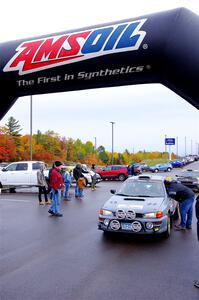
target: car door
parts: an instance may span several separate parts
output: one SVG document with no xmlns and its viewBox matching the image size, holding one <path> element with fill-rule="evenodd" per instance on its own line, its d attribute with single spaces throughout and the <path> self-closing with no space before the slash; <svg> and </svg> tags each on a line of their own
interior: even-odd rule
<svg viewBox="0 0 199 300">
<path fill-rule="evenodd" d="M 111 166 L 107 166 L 109 167 L 104 168 L 102 172 L 103 179 L 104 178 L 110 178 L 112 175 L 112 170 Z"/>
<path fill-rule="evenodd" d="M 13 163 L 11 164 L 5 168 L 5 173 L 4 171 L 2 183 L 5 185 L 24 185 L 28 184 L 30 180 L 28 172 L 28 163 Z"/>
</svg>

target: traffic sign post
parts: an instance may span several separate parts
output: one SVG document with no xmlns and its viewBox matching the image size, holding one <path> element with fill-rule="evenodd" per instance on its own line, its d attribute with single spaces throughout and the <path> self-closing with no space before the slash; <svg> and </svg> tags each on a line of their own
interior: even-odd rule
<svg viewBox="0 0 199 300">
<path fill-rule="evenodd" d="M 175 138 L 165 138 L 165 145 L 169 145 L 169 160 L 171 160 L 171 145 L 175 145 Z"/>
</svg>

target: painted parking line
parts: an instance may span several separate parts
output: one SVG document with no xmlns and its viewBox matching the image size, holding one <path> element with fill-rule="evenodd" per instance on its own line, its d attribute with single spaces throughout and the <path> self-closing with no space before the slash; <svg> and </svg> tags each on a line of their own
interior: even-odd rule
<svg viewBox="0 0 199 300">
<path fill-rule="evenodd" d="M 27 203 L 28 202 L 33 202 L 30 200 L 22 200 L 18 199 L 20 200 L 12 199 L 0 198 L 0 201 L 13 202 L 23 202 Z"/>
</svg>

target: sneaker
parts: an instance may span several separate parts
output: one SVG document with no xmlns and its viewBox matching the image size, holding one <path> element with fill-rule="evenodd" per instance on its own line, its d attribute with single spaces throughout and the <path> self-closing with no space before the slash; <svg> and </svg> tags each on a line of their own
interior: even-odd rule
<svg viewBox="0 0 199 300">
<path fill-rule="evenodd" d="M 194 280 L 194 282 L 193 282 L 195 287 L 199 288 L 199 280 Z"/>
<path fill-rule="evenodd" d="M 52 211 L 54 210 L 49 209 L 48 212 L 49 213 L 52 215 L 54 215 L 56 214 Z"/>
<path fill-rule="evenodd" d="M 175 230 L 179 231 L 183 230 L 182 231 L 186 230 L 186 228 L 180 225 L 175 225 Z"/>
<path fill-rule="evenodd" d="M 51 205 L 51 201 L 49 200 L 44 203 L 47 205 Z"/>
<path fill-rule="evenodd" d="M 64 215 L 60 213 L 55 213 L 54 216 L 61 217 Z"/>
<path fill-rule="evenodd" d="M 38 205 L 44 205 L 44 202 L 42 201 L 38 203 L 40 204 Z"/>
<path fill-rule="evenodd" d="M 193 228 L 191 227 L 193 226 L 189 225 L 185 227 L 190 230 Z"/>
</svg>

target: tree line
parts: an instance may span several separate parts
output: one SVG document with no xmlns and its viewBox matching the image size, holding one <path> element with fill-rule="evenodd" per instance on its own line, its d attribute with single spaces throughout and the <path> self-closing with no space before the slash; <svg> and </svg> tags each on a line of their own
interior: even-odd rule
<svg viewBox="0 0 199 300">
<path fill-rule="evenodd" d="M 112 163 L 112 152 L 106 151 L 105 146 L 101 145 L 95 149 L 93 144 L 90 140 L 84 143 L 79 139 L 75 139 L 63 137 L 51 130 L 49 130 L 44 133 L 37 129 L 37 133 L 32 135 L 32 156 L 33 160 L 42 160 L 49 164 L 56 160 L 60 160 L 68 164 L 75 162 L 79 162 L 91 165 L 91 164 L 104 165 Z M 0 127 L 0 161 L 9 162 L 25 160 L 30 160 L 30 135 L 21 135 L 22 128 L 19 123 L 14 117 L 10 117 L 5 125 Z M 135 162 L 139 162 L 150 159 L 164 159 L 168 158 L 168 153 L 153 151 L 155 152 L 140 151 L 136 153 L 130 153 L 127 148 L 123 153 L 114 152 L 113 159 L 113 164 L 123 164 L 127 165 Z"/>
</svg>

